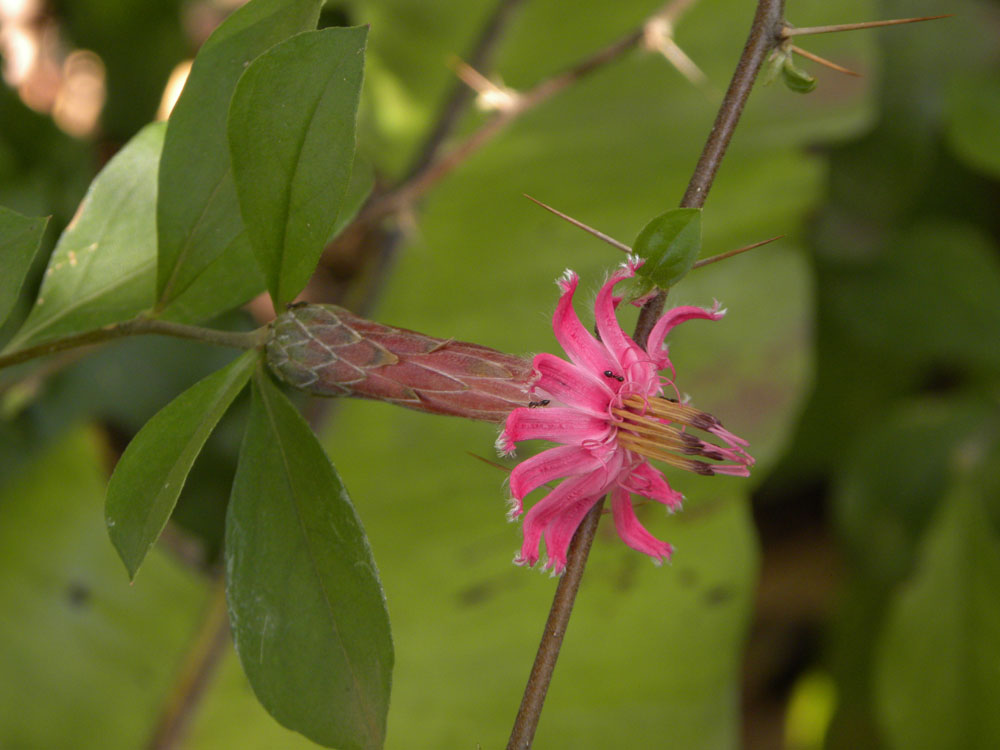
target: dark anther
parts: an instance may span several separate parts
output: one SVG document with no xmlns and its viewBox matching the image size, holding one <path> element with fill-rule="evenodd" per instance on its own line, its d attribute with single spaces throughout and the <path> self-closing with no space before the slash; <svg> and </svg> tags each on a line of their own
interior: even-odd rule
<svg viewBox="0 0 1000 750">
<path fill-rule="evenodd" d="M 699 461 L 691 461 L 691 469 L 694 473 L 705 476 L 713 476 L 715 473 L 710 465 Z"/>
</svg>

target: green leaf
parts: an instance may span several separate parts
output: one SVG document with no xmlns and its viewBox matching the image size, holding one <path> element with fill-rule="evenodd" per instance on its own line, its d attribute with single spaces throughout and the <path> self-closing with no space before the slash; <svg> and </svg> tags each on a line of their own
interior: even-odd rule
<svg viewBox="0 0 1000 750">
<path fill-rule="evenodd" d="M 327 242 L 331 241 L 338 236 L 343 229 L 354 220 L 368 199 L 374 188 L 375 182 L 375 172 L 372 163 L 360 155 L 356 154 L 349 183 L 338 214 L 329 235 Z"/>
<path fill-rule="evenodd" d="M 48 221 L 48 217 L 27 217 L 0 205 L 0 265 L 3 269 L 0 279 L 0 326 L 4 323 L 17 301 L 20 291 L 39 246 Z"/>
<path fill-rule="evenodd" d="M 367 27 L 333 28 L 301 33 L 271 48 L 254 61 L 240 79 L 233 96 L 228 119 L 229 141 L 236 190 L 250 242 L 277 309 L 282 309 L 307 284 L 338 215 L 350 179 L 355 147 L 355 125 L 363 73 Z"/>
<path fill-rule="evenodd" d="M 243 232 L 241 242 L 229 253 L 218 256 L 203 269 L 182 294 L 170 303 L 157 317 L 176 322 L 195 324 L 217 317 L 222 312 L 231 311 L 264 291 L 265 284 Z M 243 269 L 239 272 L 234 271 L 237 266 Z"/>
<path fill-rule="evenodd" d="M 701 208 L 679 208 L 668 211 L 649 222 L 641 231 L 633 244 L 633 252 L 646 259 L 646 263 L 639 269 L 638 274 L 659 287 L 668 288 L 681 279 L 691 268 L 701 249 Z"/>
<path fill-rule="evenodd" d="M 876 672 L 876 707 L 891 747 L 909 750 L 946 748 L 985 749 L 1000 747 L 1000 716 L 995 707 L 1000 688 L 1000 596 L 1000 546 L 975 483 L 963 480 L 951 493 L 936 524 L 930 529 L 915 577 L 893 603 L 882 637 Z"/>
<path fill-rule="evenodd" d="M 155 216 L 156 174 L 165 129 L 161 122 L 145 127 L 110 161 L 92 183 L 73 220 L 62 234 L 50 259 L 38 297 L 26 321 L 9 345 L 10 349 L 128 319 L 152 305 L 156 251 Z"/>
<path fill-rule="evenodd" d="M 178 301 L 218 258 L 226 267 L 219 277 L 230 278 L 229 286 L 240 291 L 252 289 L 246 297 L 262 287 L 241 221 L 226 140 L 226 119 L 232 93 L 241 74 L 258 55 L 289 36 L 315 27 L 322 2 L 318 0 L 254 0 L 233 13 L 202 46 L 183 91 L 170 117 L 159 176 L 159 199 L 157 209 L 159 252 L 156 287 L 157 309 L 170 318 L 172 305 L 192 306 L 190 301 Z M 212 307 L 197 306 L 205 318 L 225 310 L 218 303 Z"/>
<path fill-rule="evenodd" d="M 382 589 L 364 531 L 340 479 L 306 422 L 261 368 L 255 374 L 251 415 L 241 451 L 227 518 L 226 545 L 229 608 L 236 646 L 245 671 L 260 701 L 278 721 L 321 744 L 341 748 L 379 748 L 383 745 L 394 651 Z"/>
<path fill-rule="evenodd" d="M 168 521 L 194 462 L 216 424 L 248 381 L 258 356 L 257 351 L 248 351 L 229 365 L 198 382 L 157 413 L 137 434 L 120 459 L 108 486 L 105 514 L 109 535 L 132 579 Z"/>
</svg>

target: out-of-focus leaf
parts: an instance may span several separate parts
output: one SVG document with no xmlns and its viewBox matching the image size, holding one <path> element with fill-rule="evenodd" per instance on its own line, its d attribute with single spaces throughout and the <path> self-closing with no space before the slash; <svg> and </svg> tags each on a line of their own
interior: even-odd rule
<svg viewBox="0 0 1000 750">
<path fill-rule="evenodd" d="M 381 748 L 384 741 L 393 656 L 388 616 L 382 590 L 364 531 L 338 475 L 307 423 L 261 368 L 254 379 L 252 412 L 241 452 L 227 517 L 226 550 L 229 606 L 236 647 L 258 699 L 278 721 L 321 744 L 341 748 Z"/>
<path fill-rule="evenodd" d="M 983 442 L 998 431 L 995 404 L 988 400 L 924 397 L 882 416 L 878 424 L 859 431 L 846 459 L 838 462 L 842 469 L 832 504 L 842 541 L 848 575 L 845 589 L 831 632 L 830 659 L 838 679 L 840 698 L 831 738 L 835 747 L 870 746 L 877 732 L 871 706 L 873 657 L 892 595 L 901 582 L 913 573 L 921 541 L 942 507 L 949 490 L 954 457 L 960 446 L 981 445 L 984 454 L 989 450 Z"/>
<path fill-rule="evenodd" d="M 349 182 L 354 155 L 356 115 L 363 74 L 367 27 L 325 29 L 301 33 L 271 48 L 252 63 L 237 83 L 229 112 L 228 129 L 233 176 L 247 234 L 277 310 L 282 308 L 300 291 L 311 276 L 336 219 Z"/>
<path fill-rule="evenodd" d="M 958 157 L 974 168 L 984 171 L 995 177 L 1000 177 L 1000 86 L 1000 73 L 991 69 L 980 73 L 969 73 L 956 76 L 951 82 L 949 102 L 947 138 L 952 149 Z"/>
<path fill-rule="evenodd" d="M 866 586 L 878 589 L 882 595 L 911 572 L 918 544 L 948 491 L 951 460 L 956 447 L 969 437 L 989 428 L 994 419 L 989 401 L 927 398 L 911 402 L 882 418 L 881 423 L 860 432 L 839 477 L 833 509 L 842 536 L 849 564 Z"/>
<path fill-rule="evenodd" d="M 876 707 L 891 747 L 908 750 L 951 748 L 987 750 L 1000 746 L 1000 716 L 995 707 L 1000 688 L 1000 592 L 1000 544 L 974 482 L 960 481 L 950 494 L 937 521 L 929 531 L 914 578 L 893 602 L 882 636 L 876 669 Z"/>
<path fill-rule="evenodd" d="M 638 275 L 647 279 L 662 288 L 669 288 L 687 274 L 701 250 L 701 208 L 680 208 L 670 210 L 652 220 L 641 230 L 632 247 L 633 251 L 647 261 L 638 271 Z"/>
<path fill-rule="evenodd" d="M 191 304 L 179 301 L 211 264 L 219 258 L 226 268 L 217 277 L 226 280 L 228 289 L 252 289 L 258 275 L 241 221 L 226 138 L 226 119 L 232 94 L 237 81 L 251 61 L 273 45 L 298 32 L 315 28 L 322 0 L 254 0 L 233 13 L 202 46 L 183 91 L 171 115 L 164 144 L 156 215 L 159 250 L 156 288 L 157 310 L 172 318 L 171 306 Z M 225 310 L 217 304 L 200 312 L 206 318 Z"/>
<path fill-rule="evenodd" d="M 0 327 L 4 323 L 15 303 L 39 246 L 48 221 L 47 217 L 27 217 L 0 205 L 0 266 L 4 270 L 0 276 Z"/>
<path fill-rule="evenodd" d="M 10 349 L 128 319 L 152 304 L 156 250 L 155 219 L 156 174 L 165 127 L 158 123 L 145 127 L 113 158 L 92 183 L 72 222 L 63 233 L 51 257 L 37 300 L 27 319 L 9 345 Z"/>
<path fill-rule="evenodd" d="M 141 585 L 128 586 L 102 524 L 101 512 L 106 480 L 102 466 L 107 448 L 92 430 L 74 429 L 30 462 L 18 479 L 0 486 L 0 675 L 0 746 L 7 748 L 73 748 L 77 750 L 118 750 L 147 747 L 201 613 L 207 588 L 195 573 L 183 568 L 158 549 L 147 558 Z"/>
<path fill-rule="evenodd" d="M 159 412 L 140 430 L 121 457 L 109 484 L 105 512 L 106 522 L 111 539 L 132 579 L 165 526 L 182 490 L 191 467 L 218 421 L 249 379 L 258 355 L 257 351 L 248 351 L 231 364 L 204 379 L 178 397 Z"/>
<path fill-rule="evenodd" d="M 918 360 L 1000 370 L 1000 351 L 995 334 L 1000 328 L 1000 264 L 996 249 L 988 237 L 972 226 L 938 220 L 921 223 L 902 233 L 874 257 L 861 259 L 860 263 L 843 264 L 827 276 L 825 293 L 829 295 L 832 310 L 860 341 Z"/>
</svg>

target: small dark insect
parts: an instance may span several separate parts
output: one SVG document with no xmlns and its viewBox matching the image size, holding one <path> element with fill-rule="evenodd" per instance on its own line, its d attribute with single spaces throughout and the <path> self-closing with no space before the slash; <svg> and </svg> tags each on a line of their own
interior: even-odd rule
<svg viewBox="0 0 1000 750">
<path fill-rule="evenodd" d="M 619 382 L 623 382 L 625 378 L 622 376 L 616 376 L 616 380 Z"/>
<path fill-rule="evenodd" d="M 545 399 L 540 401 L 530 401 L 528 405 L 529 408 L 543 407 L 549 405 L 550 401 L 549 399 Z"/>
<path fill-rule="evenodd" d="M 615 377 L 614 373 L 610 370 L 607 370 L 603 373 L 605 377 L 611 378 Z"/>
</svg>

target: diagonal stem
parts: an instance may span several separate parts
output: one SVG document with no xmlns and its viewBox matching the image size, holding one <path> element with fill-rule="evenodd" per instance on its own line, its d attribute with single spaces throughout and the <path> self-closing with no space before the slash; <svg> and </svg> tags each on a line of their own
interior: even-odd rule
<svg viewBox="0 0 1000 750">
<path fill-rule="evenodd" d="M 679 206 L 687 208 L 699 208 L 703 206 L 758 74 L 766 55 L 780 43 L 783 28 L 784 0 L 759 0 L 749 36 L 706 143 Z M 640 312 L 634 335 L 635 341 L 644 344 L 654 324 L 662 313 L 666 299 L 666 291 L 660 291 L 644 305 Z"/>
<path fill-rule="evenodd" d="M 475 93 L 460 80 L 454 80 L 450 93 L 438 119 L 421 147 L 417 156 L 407 174 L 406 179 L 411 179 L 423 172 L 439 156 L 442 146 L 453 132 Z M 478 71 L 487 72 L 492 63 L 498 45 L 517 7 L 524 0 L 500 0 L 481 30 L 467 61 L 468 65 Z"/>
<path fill-rule="evenodd" d="M 602 497 L 583 520 L 572 540 L 567 555 L 567 566 L 559 581 L 542 637 L 506 750 L 528 750 L 531 745 L 575 599 L 603 509 L 604 501 Z"/>
<path fill-rule="evenodd" d="M 635 48 L 643 39 L 644 27 L 640 27 L 560 73 L 539 83 L 534 87 L 521 95 L 516 105 L 498 113 L 451 150 L 429 162 L 397 188 L 374 200 L 366 207 L 355 221 L 360 223 L 373 222 L 410 206 L 427 191 L 497 136 L 519 117 Z"/>
<path fill-rule="evenodd" d="M 759 0 L 748 38 L 710 134 L 681 203 L 681 207 L 702 207 L 765 57 L 782 39 L 784 0 Z M 586 562 L 598 525 L 604 502 L 602 498 L 587 516 L 574 535 L 567 559 L 567 565 L 556 591 L 542 638 L 507 748 L 511 750 L 528 750 L 531 745 Z M 666 293 L 660 292 L 642 308 L 633 338 L 643 346 L 665 303 Z"/>
<path fill-rule="evenodd" d="M 188 325 L 152 318 L 139 317 L 125 321 L 70 335 L 37 345 L 0 355 L 0 369 L 20 364 L 39 357 L 136 335 L 154 334 L 199 341 L 215 345 L 241 349 L 252 349 L 262 345 L 266 336 L 266 328 L 248 332 L 234 332 Z"/>
<path fill-rule="evenodd" d="M 172 688 L 164 702 L 154 730 L 146 746 L 147 750 L 176 750 L 181 747 L 201 700 L 209 686 L 223 656 L 230 643 L 229 619 L 227 614 L 224 577 L 219 570 L 213 576 L 211 591 L 203 616 L 194 639 L 182 663 Z"/>
</svg>

